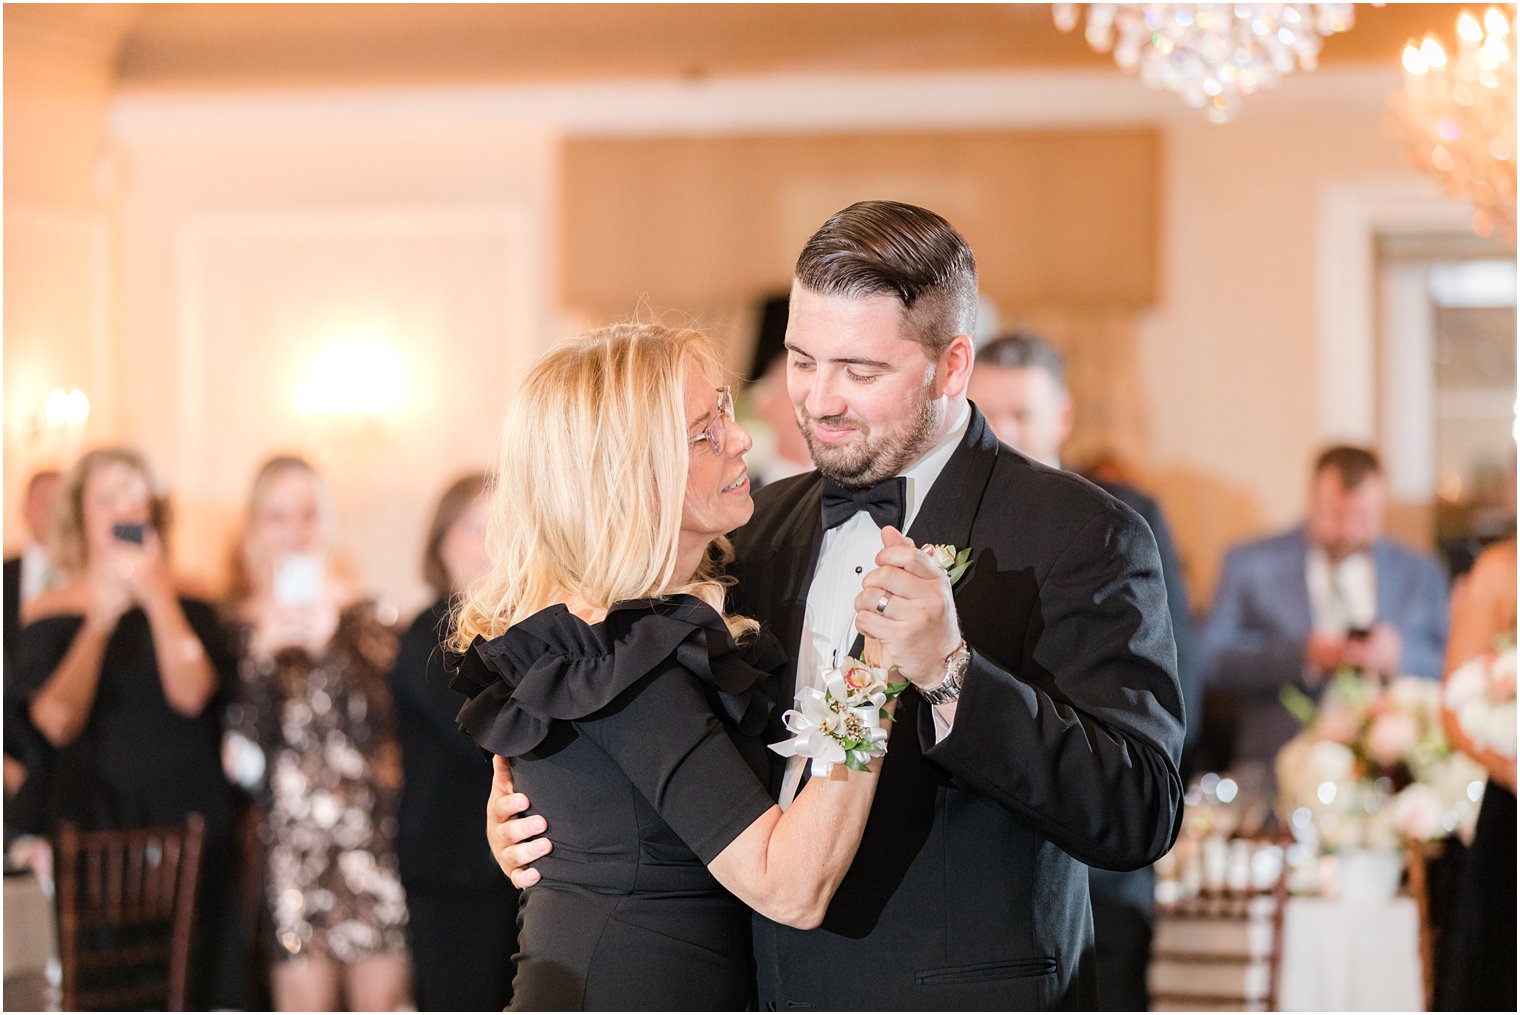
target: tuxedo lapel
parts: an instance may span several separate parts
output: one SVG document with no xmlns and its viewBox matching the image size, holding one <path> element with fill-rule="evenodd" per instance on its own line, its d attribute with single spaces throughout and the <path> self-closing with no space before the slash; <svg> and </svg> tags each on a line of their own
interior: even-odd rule
<svg viewBox="0 0 1520 1015">
<path fill-rule="evenodd" d="M 783 674 L 783 692 L 789 702 L 795 693 L 797 654 L 804 623 L 808 595 L 820 553 L 823 535 L 821 516 L 821 476 L 815 475 L 789 509 L 789 513 L 777 530 L 766 569 L 771 572 L 772 592 L 770 599 L 776 605 L 771 620 L 772 630 L 787 651 L 788 662 Z"/>
<path fill-rule="evenodd" d="M 949 544 L 961 549 L 970 545 L 973 526 L 998 454 L 998 445 L 980 412 L 972 404 L 970 422 L 961 443 L 936 479 L 907 533 L 916 545 L 933 544 Z"/>
</svg>

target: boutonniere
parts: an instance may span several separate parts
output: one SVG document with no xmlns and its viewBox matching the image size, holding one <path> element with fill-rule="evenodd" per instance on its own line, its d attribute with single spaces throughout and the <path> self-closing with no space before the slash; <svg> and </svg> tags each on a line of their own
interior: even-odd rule
<svg viewBox="0 0 1520 1015">
<path fill-rule="evenodd" d="M 923 549 L 938 566 L 945 570 L 953 587 L 960 579 L 970 564 L 973 552 L 970 547 L 958 549 L 952 544 L 925 544 Z"/>
<path fill-rule="evenodd" d="M 836 763 L 864 772 L 872 759 L 885 756 L 888 734 L 882 722 L 890 720 L 884 708 L 910 685 L 906 682 L 891 682 L 891 671 L 847 656 L 840 665 L 822 669 L 826 689 L 808 688 L 798 695 L 796 709 L 788 710 L 781 718 L 792 739 L 770 745 L 770 749 L 784 757 L 802 756 L 811 760 L 811 775 L 827 778 Z"/>
</svg>

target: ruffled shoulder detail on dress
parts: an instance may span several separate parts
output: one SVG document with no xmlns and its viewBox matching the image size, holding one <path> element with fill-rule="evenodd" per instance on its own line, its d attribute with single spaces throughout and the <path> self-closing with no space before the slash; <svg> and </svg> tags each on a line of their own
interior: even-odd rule
<svg viewBox="0 0 1520 1015">
<path fill-rule="evenodd" d="M 465 655 L 454 658 L 458 669 L 450 685 L 470 699 L 458 713 L 458 725 L 483 749 L 510 758 L 534 750 L 548 735 L 553 721 L 575 721 L 599 712 L 642 678 L 672 659 L 715 690 L 724 710 L 719 719 L 748 735 L 759 735 L 776 704 L 767 678 L 786 663 L 786 654 L 775 637 L 763 631 L 736 647 L 720 615 L 704 602 L 690 595 L 616 603 L 602 622 L 589 625 L 560 604 L 544 609 L 488 641 L 477 637 Z"/>
</svg>

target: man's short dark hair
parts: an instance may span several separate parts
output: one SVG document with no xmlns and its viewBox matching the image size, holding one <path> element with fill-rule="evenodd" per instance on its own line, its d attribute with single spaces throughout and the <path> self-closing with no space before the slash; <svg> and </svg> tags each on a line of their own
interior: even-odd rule
<svg viewBox="0 0 1520 1015">
<path fill-rule="evenodd" d="M 963 236 L 941 216 L 922 208 L 892 201 L 859 202 L 833 215 L 806 243 L 795 266 L 795 278 L 805 289 L 825 295 L 859 298 L 889 294 L 901 303 L 918 339 L 932 359 L 940 355 L 955 336 L 974 334 L 978 301 L 977 272 L 974 256 Z"/>
<path fill-rule="evenodd" d="M 1042 368 L 1048 373 L 1058 388 L 1065 389 L 1065 371 L 1064 360 L 1060 352 L 1042 337 L 1029 332 L 1015 331 L 992 340 L 976 353 L 976 363 L 1011 369 Z"/>
<path fill-rule="evenodd" d="M 1318 476 L 1327 469 L 1333 469 L 1337 474 L 1344 489 L 1351 490 L 1358 488 L 1369 476 L 1381 475 L 1380 462 L 1375 453 L 1365 448 L 1346 445 L 1331 447 L 1319 455 L 1314 468 L 1314 476 Z"/>
</svg>

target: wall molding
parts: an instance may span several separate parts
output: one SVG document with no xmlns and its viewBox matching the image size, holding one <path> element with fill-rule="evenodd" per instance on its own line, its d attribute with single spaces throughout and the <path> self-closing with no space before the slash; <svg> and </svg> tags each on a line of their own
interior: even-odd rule
<svg viewBox="0 0 1520 1015">
<path fill-rule="evenodd" d="M 187 94 L 125 90 L 113 100 L 110 115 L 113 131 L 126 135 L 316 131 L 330 132 L 335 122 L 357 127 L 382 127 L 419 122 L 476 129 L 499 124 L 529 124 L 575 136 L 643 136 L 992 129 L 1067 130 L 1139 125 L 1239 129 L 1256 125 L 1377 119 L 1385 113 L 1389 96 L 1400 87 L 1400 68 L 1394 63 L 1387 68 L 1328 70 L 1288 75 L 1276 87 L 1249 97 L 1235 125 L 1215 128 L 1176 96 L 1145 87 L 1136 77 L 1109 71 L 997 71 L 912 74 L 818 74 L 712 78 L 692 81 L 624 81 L 459 87 L 233 91 Z"/>
</svg>

